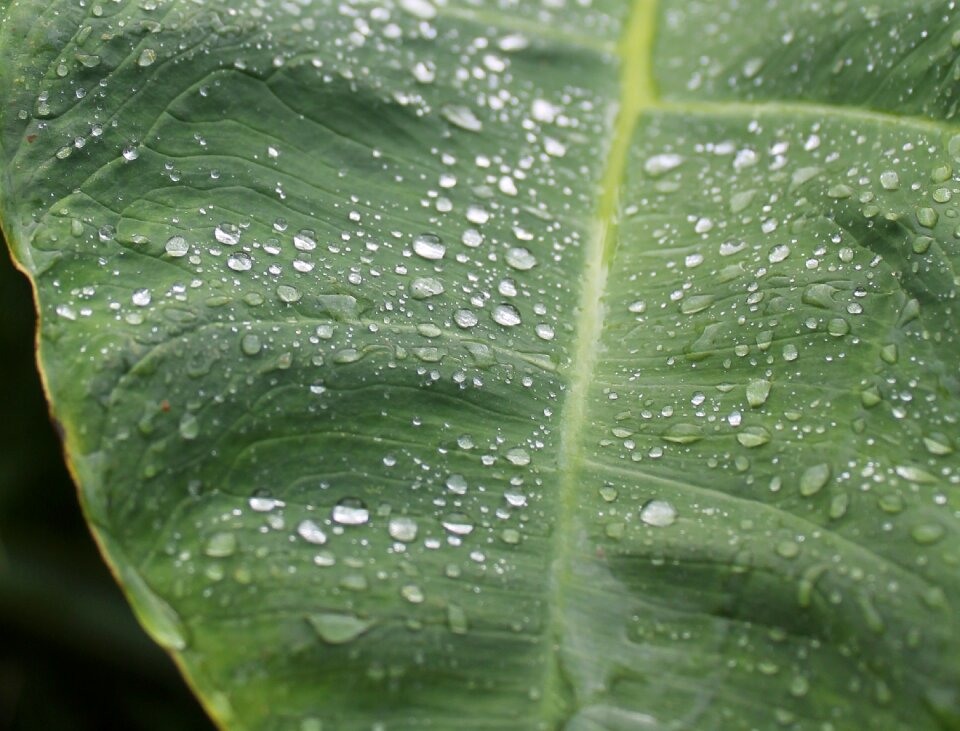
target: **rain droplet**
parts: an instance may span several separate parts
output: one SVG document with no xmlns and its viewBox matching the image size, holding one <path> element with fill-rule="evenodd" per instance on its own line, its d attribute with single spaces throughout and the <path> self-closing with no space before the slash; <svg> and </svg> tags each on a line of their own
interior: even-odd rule
<svg viewBox="0 0 960 731">
<path fill-rule="evenodd" d="M 822 463 L 806 469 L 801 476 L 799 486 L 800 494 L 806 497 L 812 496 L 820 491 L 827 483 L 831 474 L 831 468 L 827 463 Z"/>
<path fill-rule="evenodd" d="M 478 325 L 478 318 L 473 311 L 465 309 L 460 309 L 455 312 L 454 317 L 454 321 L 457 326 L 463 329 L 468 329 Z"/>
<path fill-rule="evenodd" d="M 214 229 L 214 238 L 220 243 L 226 245 L 236 245 L 240 239 L 240 229 L 235 225 L 227 223 L 222 223 Z"/>
<path fill-rule="evenodd" d="M 178 429 L 182 438 L 186 440 L 194 440 L 199 434 L 199 422 L 194 414 L 188 412 L 183 414 L 180 420 Z"/>
<path fill-rule="evenodd" d="M 525 466 L 530 464 L 531 458 L 527 450 L 521 447 L 517 447 L 511 449 L 506 452 L 506 458 L 511 464 L 519 466 Z"/>
<path fill-rule="evenodd" d="M 414 519 L 407 517 L 397 517 L 390 520 L 388 526 L 389 535 L 395 540 L 403 542 L 411 542 L 415 540 L 418 533 L 418 524 Z"/>
<path fill-rule="evenodd" d="M 181 236 L 173 236 L 165 243 L 165 251 L 169 256 L 177 258 L 184 256 L 189 252 L 189 245 L 185 239 Z"/>
<path fill-rule="evenodd" d="M 347 498 L 334 505 L 331 516 L 333 521 L 342 525 L 361 525 L 366 523 L 369 519 L 369 511 L 361 501 L 351 498 Z"/>
<path fill-rule="evenodd" d="M 151 65 L 156 61 L 157 55 L 155 50 L 150 48 L 145 48 L 140 53 L 137 60 L 137 65 L 141 67 L 147 67 Z"/>
<path fill-rule="evenodd" d="M 771 438 L 770 432 L 765 427 L 759 426 L 747 426 L 737 436 L 737 441 L 743 446 L 749 448 L 756 448 L 767 444 Z"/>
<path fill-rule="evenodd" d="M 416 236 L 413 242 L 413 249 L 416 254 L 421 257 L 428 260 L 438 260 L 443 258 L 446 250 L 444 245 L 439 237 L 433 234 L 421 234 Z"/>
<path fill-rule="evenodd" d="M 237 542 L 235 534 L 230 532 L 219 532 L 212 535 L 205 545 L 204 550 L 205 555 L 215 558 L 221 558 L 228 557 L 234 554 L 237 546 Z"/>
<path fill-rule="evenodd" d="M 647 174 L 653 177 L 662 175 L 676 168 L 683 163 L 684 158 L 678 154 L 666 153 L 662 153 L 651 157 L 646 160 L 644 164 L 644 168 Z"/>
<path fill-rule="evenodd" d="M 772 385 L 770 381 L 763 379 L 753 379 L 748 382 L 746 389 L 747 400 L 750 406 L 755 408 L 761 406 L 767 401 Z"/>
<path fill-rule="evenodd" d="M 455 494 L 462 495 L 466 493 L 468 486 L 466 479 L 462 474 L 451 474 L 447 479 L 445 484 L 448 489 Z"/>
<path fill-rule="evenodd" d="M 442 108 L 441 113 L 444 118 L 451 123 L 463 129 L 473 132 L 480 132 L 483 127 L 483 123 L 470 108 L 462 105 L 447 105 Z"/>
<path fill-rule="evenodd" d="M 308 621 L 322 640 L 330 644 L 342 644 L 352 641 L 367 631 L 374 623 L 369 620 L 363 620 L 353 615 L 332 613 L 322 613 L 309 616 Z"/>
<path fill-rule="evenodd" d="M 249 255 L 243 252 L 237 252 L 230 255 L 227 260 L 227 265 L 231 270 L 240 272 L 243 271 L 248 271 L 252 268 L 253 262 Z"/>
<path fill-rule="evenodd" d="M 444 284 L 437 279 L 431 277 L 429 278 L 419 278 L 414 280 L 411 285 L 411 296 L 415 299 L 420 300 L 439 295 L 445 291 Z"/>
<path fill-rule="evenodd" d="M 536 266 L 537 262 L 535 257 L 528 249 L 521 247 L 513 247 L 506 253 L 506 261 L 508 265 L 517 270 L 526 271 L 531 269 Z"/>
<path fill-rule="evenodd" d="M 316 249 L 317 244 L 315 231 L 308 229 L 301 229 L 293 238 L 294 247 L 301 251 L 311 251 Z"/>
<path fill-rule="evenodd" d="M 497 323 L 505 327 L 513 327 L 521 324 L 521 316 L 517 309 L 511 305 L 507 304 L 500 304 L 493 309 L 492 316 L 493 320 Z"/>
<path fill-rule="evenodd" d="M 312 544 L 321 545 L 327 542 L 327 536 L 320 526 L 311 520 L 305 519 L 300 522 L 297 527 L 297 532 L 303 539 Z"/>
<path fill-rule="evenodd" d="M 676 510 L 672 504 L 666 501 L 655 499 L 646 503 L 640 511 L 640 519 L 648 525 L 659 527 L 667 527 L 671 525 L 675 522 L 677 515 Z"/>
</svg>

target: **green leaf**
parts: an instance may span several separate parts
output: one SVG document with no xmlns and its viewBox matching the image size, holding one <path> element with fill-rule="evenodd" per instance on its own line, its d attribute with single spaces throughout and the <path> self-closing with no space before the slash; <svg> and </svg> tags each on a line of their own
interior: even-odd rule
<svg viewBox="0 0 960 731">
<path fill-rule="evenodd" d="M 956 438 L 960 396 L 957 296 L 960 130 L 955 118 L 960 20 L 952 2 L 772 3 L 762 0 L 448 2 L 55 2 L 48 9 L 24 0 L 6 3 L 0 45 L 0 210 L 11 247 L 36 286 L 41 317 L 40 361 L 91 525 L 146 628 L 175 656 L 217 722 L 229 729 L 561 729 L 568 730 L 960 729 L 960 641 Z"/>
</svg>

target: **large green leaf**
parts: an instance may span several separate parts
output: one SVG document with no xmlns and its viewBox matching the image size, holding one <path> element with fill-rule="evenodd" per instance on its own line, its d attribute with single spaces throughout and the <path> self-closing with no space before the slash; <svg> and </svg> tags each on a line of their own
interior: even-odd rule
<svg viewBox="0 0 960 731">
<path fill-rule="evenodd" d="M 960 127 L 955 121 L 960 23 L 953 1 L 651 0 L 630 6 L 622 0 L 295 0 L 6 1 L 0 49 L 0 211 L 14 252 L 38 289 L 42 367 L 93 529 L 147 629 L 174 654 L 217 721 L 228 729 L 372 730 L 909 729 L 960 729 L 960 644 L 956 438 L 960 401 L 957 295 Z"/>
</svg>

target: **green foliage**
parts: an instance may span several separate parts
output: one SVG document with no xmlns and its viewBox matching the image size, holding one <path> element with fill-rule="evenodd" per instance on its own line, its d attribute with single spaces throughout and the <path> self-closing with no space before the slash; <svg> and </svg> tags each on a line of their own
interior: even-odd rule
<svg viewBox="0 0 960 731">
<path fill-rule="evenodd" d="M 14 252 L 39 289 L 42 367 L 95 534 L 147 630 L 175 656 L 215 719 L 227 729 L 634 731 L 638 729 L 960 729 L 960 635 L 957 533 L 957 206 L 960 127 L 953 122 L 960 21 L 950 2 L 844 3 L 695 0 L 492 3 L 463 0 L 64 3 L 48 8 L 26 1 L 8 3 L 0 39 L 0 212 Z"/>
</svg>

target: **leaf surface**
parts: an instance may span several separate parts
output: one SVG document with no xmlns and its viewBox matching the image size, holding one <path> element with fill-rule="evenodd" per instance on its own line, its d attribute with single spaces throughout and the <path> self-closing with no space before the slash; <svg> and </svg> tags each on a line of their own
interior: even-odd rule
<svg viewBox="0 0 960 731">
<path fill-rule="evenodd" d="M 228 729 L 368 730 L 911 729 L 960 729 L 957 545 L 957 207 L 960 128 L 954 121 L 960 21 L 951 2 L 771 3 L 759 0 L 628 2 L 187 2 L 36 3 L 6 2 L 0 44 L 0 211 L 10 246 L 35 285 L 41 315 L 40 363 L 91 525 L 146 629 L 172 652 L 216 721 Z"/>
</svg>

